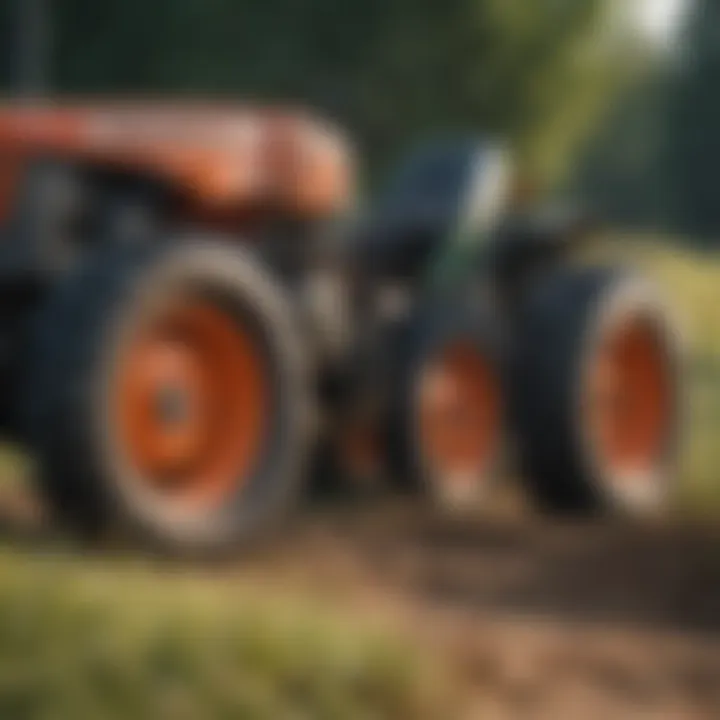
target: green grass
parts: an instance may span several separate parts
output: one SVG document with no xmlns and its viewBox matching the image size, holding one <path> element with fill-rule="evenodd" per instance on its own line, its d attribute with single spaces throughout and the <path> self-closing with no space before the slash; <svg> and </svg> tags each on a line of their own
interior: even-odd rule
<svg viewBox="0 0 720 720">
<path fill-rule="evenodd" d="M 242 720 L 348 720 L 445 718 L 447 710 L 435 673 L 421 666 L 408 640 L 402 641 L 378 625 L 348 617 L 310 601 L 251 589 L 243 581 L 162 572 L 115 560 L 32 555 L 0 549 L 0 718 L 11 720 L 74 720 L 115 718 L 137 720 L 238 718 Z"/>
</svg>

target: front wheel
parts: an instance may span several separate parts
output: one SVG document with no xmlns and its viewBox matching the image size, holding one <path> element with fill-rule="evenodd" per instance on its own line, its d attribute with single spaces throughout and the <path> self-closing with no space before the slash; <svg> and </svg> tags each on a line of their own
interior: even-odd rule
<svg viewBox="0 0 720 720">
<path fill-rule="evenodd" d="M 606 510 L 633 512 L 653 511 L 664 505 L 676 471 L 680 406 L 680 355 L 678 338 L 665 305 L 653 286 L 642 278 L 611 268 L 565 270 L 544 279 L 528 293 L 517 330 L 515 357 L 510 380 L 516 439 L 526 481 L 533 495 L 548 509 L 579 512 Z"/>
</svg>

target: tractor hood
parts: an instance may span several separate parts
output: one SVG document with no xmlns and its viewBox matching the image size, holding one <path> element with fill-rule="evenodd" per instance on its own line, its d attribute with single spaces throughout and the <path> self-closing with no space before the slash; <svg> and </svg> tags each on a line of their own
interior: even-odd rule
<svg viewBox="0 0 720 720">
<path fill-rule="evenodd" d="M 352 193 L 350 151 L 345 140 L 336 128 L 300 110 L 196 103 L 114 102 L 37 103 L 18 105 L 0 105 L 0 156 L 22 158 L 47 155 L 83 159 L 149 173 L 173 185 L 199 202 L 217 205 L 276 203 L 301 214 L 321 214 L 336 211 L 349 202 Z"/>
</svg>

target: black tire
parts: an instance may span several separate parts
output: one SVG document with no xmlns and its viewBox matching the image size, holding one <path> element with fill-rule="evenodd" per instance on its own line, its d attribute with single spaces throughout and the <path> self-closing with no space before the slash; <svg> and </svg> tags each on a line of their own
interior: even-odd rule
<svg viewBox="0 0 720 720">
<path fill-rule="evenodd" d="M 655 512 L 664 505 L 676 470 L 680 407 L 680 372 L 681 358 L 678 335 L 666 306 L 652 284 L 639 276 L 610 267 L 561 270 L 539 281 L 529 291 L 521 310 L 508 389 L 512 398 L 513 430 L 524 478 L 532 495 L 545 510 L 584 514 L 611 511 L 626 513 Z M 592 366 L 615 333 L 630 327 L 642 327 L 652 340 L 660 370 L 652 373 L 662 397 L 663 416 L 653 426 L 651 442 L 642 452 L 646 460 L 636 459 L 626 447 L 624 460 L 610 462 L 611 451 L 605 452 L 590 423 L 594 407 L 588 379 Z M 634 408 L 620 409 L 632 429 L 640 420 L 639 400 Z M 627 404 L 637 395 L 625 393 Z M 641 430 L 631 430 L 628 438 Z"/>
<path fill-rule="evenodd" d="M 500 372 L 501 362 L 498 329 L 491 313 L 485 308 L 472 308 L 466 303 L 441 303 L 437 306 L 421 310 L 404 330 L 398 355 L 393 392 L 395 398 L 389 431 L 393 474 L 402 489 L 424 494 L 431 502 L 452 510 L 461 510 L 474 507 L 481 503 L 489 491 L 497 474 L 503 451 L 504 427 L 504 402 Z M 457 463 L 429 439 L 428 430 L 422 427 L 427 410 L 422 410 L 423 382 L 429 378 L 429 389 L 433 381 L 427 373 L 444 372 L 449 360 L 451 367 L 469 367 L 471 381 L 473 402 L 460 410 L 458 433 L 472 432 L 479 440 L 476 457 L 467 455 L 468 445 L 464 439 L 458 447 Z M 467 387 L 465 376 L 456 387 Z M 474 413 L 463 418 L 465 412 Z M 449 421 L 458 422 L 458 417 Z"/>
<path fill-rule="evenodd" d="M 175 552 L 205 552 L 232 548 L 266 530 L 291 503 L 298 491 L 310 445 L 310 407 L 304 354 L 292 308 L 281 289 L 250 254 L 232 245 L 202 238 L 180 239 L 151 248 L 127 248 L 97 256 L 73 276 L 67 278 L 38 316 L 26 392 L 30 438 L 39 458 L 41 484 L 61 520 L 86 535 L 136 538 Z M 249 476 L 217 504 L 178 508 L 173 501 L 148 491 L 118 437 L 118 428 L 111 411 L 111 389 L 118 370 L 115 362 L 152 304 L 183 292 L 199 292 L 239 323 L 249 327 L 268 364 L 271 409 L 261 452 Z"/>
</svg>

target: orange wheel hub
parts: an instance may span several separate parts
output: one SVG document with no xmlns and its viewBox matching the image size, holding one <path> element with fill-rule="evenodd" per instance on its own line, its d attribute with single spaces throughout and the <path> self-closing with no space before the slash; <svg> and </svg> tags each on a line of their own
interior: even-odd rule
<svg viewBox="0 0 720 720">
<path fill-rule="evenodd" d="M 602 459 L 612 471 L 623 475 L 645 473 L 654 469 L 659 461 L 670 430 L 669 424 L 672 412 L 670 370 L 659 334 L 647 323 L 636 320 L 624 324 L 608 334 L 591 366 L 589 383 L 590 391 L 590 424 L 591 434 Z"/>
<path fill-rule="evenodd" d="M 469 343 L 458 342 L 447 346 L 424 368 L 419 389 L 419 429 L 424 455 L 441 481 L 477 481 L 482 479 L 495 455 L 500 436 L 500 391 L 497 379 L 487 359 Z"/>
<path fill-rule="evenodd" d="M 262 352 L 257 339 L 232 313 L 205 299 L 181 299 L 146 323 L 136 334 L 120 361 L 116 401 L 118 430 L 124 451 L 147 485 L 174 498 L 196 503 L 216 504 L 246 481 L 261 456 L 269 418 L 269 381 Z"/>
</svg>

